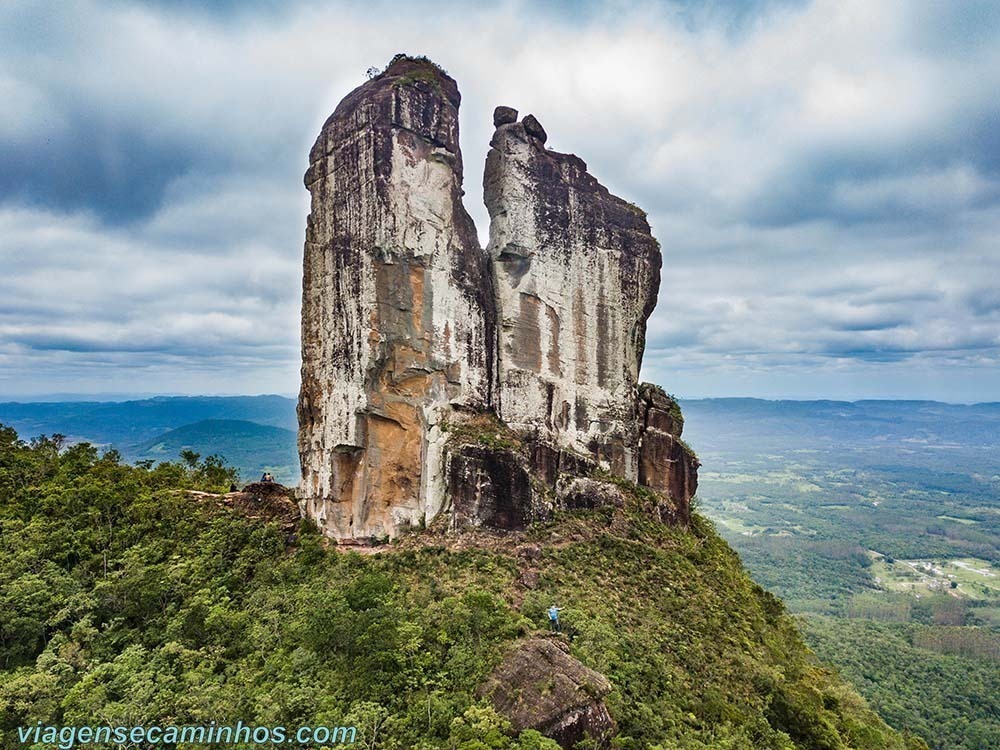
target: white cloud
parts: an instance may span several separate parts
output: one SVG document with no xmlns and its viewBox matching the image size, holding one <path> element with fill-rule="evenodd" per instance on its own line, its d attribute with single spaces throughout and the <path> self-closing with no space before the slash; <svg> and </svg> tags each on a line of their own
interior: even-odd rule
<svg viewBox="0 0 1000 750">
<path fill-rule="evenodd" d="M 933 4 L 839 0 L 760 5 L 732 24 L 651 4 L 597 6 L 574 20 L 522 1 L 487 7 L 448 6 L 447 11 L 306 4 L 221 15 L 132 4 L 71 0 L 55 14 L 21 2 L 0 9 L 0 95 L 5 100 L 0 185 L 0 350 L 0 391 L 120 389 L 139 371 L 152 390 L 296 390 L 299 277 L 306 197 L 300 178 L 313 137 L 341 97 L 396 51 L 427 54 L 454 74 L 461 88 L 467 205 L 485 236 L 480 180 L 496 103 L 536 113 L 550 134 L 549 146 L 578 153 L 613 191 L 647 208 L 666 257 L 660 303 L 650 323 L 645 373 L 683 394 L 793 392 L 813 378 L 815 393 L 879 395 L 905 383 L 906 393 L 921 395 L 920 371 L 939 393 L 940 373 L 960 373 L 971 398 L 1000 398 L 979 374 L 996 365 L 1000 309 L 983 280 L 1000 274 L 996 89 L 1000 83 L 1000 46 L 954 38 L 987 33 Z M 914 367 L 901 379 L 901 359 Z"/>
</svg>

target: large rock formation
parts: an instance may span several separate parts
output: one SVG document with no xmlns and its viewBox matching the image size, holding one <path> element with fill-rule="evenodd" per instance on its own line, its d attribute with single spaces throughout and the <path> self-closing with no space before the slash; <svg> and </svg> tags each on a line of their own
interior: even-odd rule
<svg viewBox="0 0 1000 750">
<path fill-rule="evenodd" d="M 696 493 L 698 480 L 697 471 L 700 465 L 694 454 L 681 438 L 684 421 L 679 405 L 658 386 L 647 383 L 640 385 L 638 397 L 640 442 L 639 447 L 638 484 L 659 492 L 670 498 L 683 499 L 671 512 L 676 520 L 686 523 L 689 519 L 689 501 Z"/>
<path fill-rule="evenodd" d="M 494 309 L 491 276 L 472 221 L 462 205 L 462 160 L 458 137 L 459 92 L 454 81 L 431 63 L 400 57 L 381 75 L 347 95 L 327 121 L 311 152 L 305 182 L 313 198 L 305 245 L 302 327 L 302 383 L 299 404 L 302 492 L 307 512 L 333 537 L 361 537 L 391 534 L 439 513 L 443 507 L 441 422 L 456 405 L 483 410 L 491 405 L 494 382 Z"/>
<path fill-rule="evenodd" d="M 463 168 L 458 139 L 459 94 L 454 81 L 430 61 L 398 55 L 384 72 L 349 94 L 327 121 L 312 150 L 305 180 L 313 198 L 305 245 L 302 332 L 302 386 L 299 404 L 302 508 L 330 536 L 345 540 L 392 535 L 447 514 L 451 527 L 520 528 L 558 508 L 620 503 L 621 492 L 600 479 L 605 474 L 644 485 L 662 495 L 661 514 L 683 522 L 696 481 L 697 461 L 679 438 L 681 422 L 664 418 L 677 407 L 660 389 L 637 387 L 647 321 L 659 287 L 660 251 L 641 210 L 614 196 L 588 173 L 582 159 L 545 149 L 546 133 L 536 118 L 499 106 L 483 184 L 491 220 L 489 248 L 483 250 L 461 200 Z"/>
<path fill-rule="evenodd" d="M 646 322 L 655 305 L 660 279 L 661 254 L 642 210 L 613 195 L 587 172 L 586 164 L 576 156 L 545 149 L 546 132 L 531 114 L 518 123 L 513 109 L 499 109 L 484 178 L 484 197 L 491 219 L 489 249 L 500 313 L 499 388 L 497 406 L 501 418 L 514 429 L 531 430 L 551 443 L 595 456 L 616 474 L 634 481 L 638 478 L 639 423 L 637 419 L 636 386 L 643 352 Z"/>
</svg>

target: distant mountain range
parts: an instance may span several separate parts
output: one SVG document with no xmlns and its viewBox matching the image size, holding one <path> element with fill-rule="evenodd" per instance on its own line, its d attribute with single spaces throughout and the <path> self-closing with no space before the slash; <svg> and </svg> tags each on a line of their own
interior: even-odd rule
<svg viewBox="0 0 1000 750">
<path fill-rule="evenodd" d="M 294 431 L 297 425 L 294 400 L 286 397 L 265 395 L 229 397 L 158 397 L 149 399 L 119 402 L 77 402 L 0 403 L 0 421 L 14 427 L 24 436 L 58 432 L 73 440 L 88 440 L 95 443 L 119 447 L 141 443 L 172 429 L 203 420 L 244 420 Z"/>
<path fill-rule="evenodd" d="M 294 484 L 298 476 L 296 441 L 297 420 L 294 400 L 286 397 L 265 395 L 240 397 L 165 397 L 119 402 L 73 402 L 0 403 L 0 423 L 14 427 L 23 439 L 43 434 L 63 434 L 72 442 L 88 441 L 103 447 L 115 447 L 130 461 L 149 459 L 158 461 L 177 460 L 181 450 L 189 449 L 206 456 L 216 453 L 238 469 L 244 482 L 254 479 L 267 470 L 283 483 Z"/>
<path fill-rule="evenodd" d="M 285 484 L 295 484 L 299 471 L 295 432 L 291 430 L 244 420 L 212 419 L 189 424 L 167 432 L 128 450 L 125 456 L 133 461 L 142 460 L 166 461 L 175 460 L 183 449 L 193 450 L 204 457 L 214 454 L 224 457 L 229 464 L 238 468 L 244 482 L 256 479 L 265 472 L 271 472 L 277 480 Z"/>
<path fill-rule="evenodd" d="M 743 397 L 681 401 L 686 419 L 685 437 L 704 458 L 723 451 L 728 455 L 816 451 L 850 454 L 853 462 L 859 451 L 869 454 L 869 461 L 888 460 L 906 463 L 909 456 L 925 466 L 930 452 L 914 448 L 937 448 L 943 463 L 972 460 L 981 452 L 983 461 L 994 462 L 995 448 L 1000 445 L 1000 403 L 961 405 L 927 401 L 768 401 Z M 164 397 L 118 402 L 70 401 L 66 402 L 0 403 L 0 423 L 14 427 L 23 438 L 60 432 L 73 442 L 87 441 L 120 450 L 128 460 L 176 460 L 182 448 L 221 456 L 240 470 L 243 480 L 251 480 L 268 469 L 282 482 L 295 483 L 298 473 L 295 442 L 297 426 L 294 399 L 273 395 L 229 397 Z M 957 451 L 957 446 L 974 447 L 976 452 Z"/>
<path fill-rule="evenodd" d="M 685 423 L 684 438 L 695 448 L 707 466 L 720 467 L 713 459 L 759 463 L 764 462 L 809 462 L 811 453 L 822 457 L 822 464 L 856 468 L 886 465 L 943 471 L 981 472 L 990 475 L 998 473 L 997 453 L 1000 448 L 1000 402 L 962 405 L 928 401 L 903 401 L 871 400 L 852 402 L 830 401 L 768 401 L 756 399 L 728 398 L 682 401 Z"/>
</svg>

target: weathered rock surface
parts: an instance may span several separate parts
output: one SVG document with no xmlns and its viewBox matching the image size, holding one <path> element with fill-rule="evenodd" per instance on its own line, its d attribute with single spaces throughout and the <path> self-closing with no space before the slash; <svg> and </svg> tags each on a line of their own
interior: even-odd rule
<svg viewBox="0 0 1000 750">
<path fill-rule="evenodd" d="M 397 56 L 385 71 L 346 96 L 324 126 L 312 150 L 305 182 L 312 196 L 304 256 L 299 451 L 303 470 L 298 494 L 304 511 L 331 537 L 356 541 L 398 534 L 449 513 L 448 528 L 518 529 L 557 510 L 623 505 L 625 494 L 607 475 L 645 485 L 662 498 L 660 516 L 684 522 L 697 479 L 697 461 L 680 439 L 679 409 L 661 390 L 637 386 L 647 320 L 656 302 L 662 257 L 642 210 L 613 195 L 590 175 L 581 158 L 545 149 L 547 134 L 536 117 L 499 106 L 484 178 L 485 199 L 491 219 L 489 246 L 484 251 L 462 202 L 463 165 L 458 139 L 459 92 L 454 81 L 429 60 Z"/>
<path fill-rule="evenodd" d="M 557 498 L 559 506 L 568 509 L 593 509 L 601 507 L 622 507 L 625 503 L 625 496 L 621 489 L 612 483 L 585 477 L 567 475 L 561 477 L 557 485 Z"/>
<path fill-rule="evenodd" d="M 510 652 L 480 689 L 480 695 L 488 698 L 497 710 L 511 721 L 515 730 L 535 729 L 557 741 L 561 747 L 569 749 L 579 742 L 589 738 L 599 747 L 605 746 L 605 741 L 617 729 L 602 699 L 611 691 L 611 684 L 607 678 L 586 666 L 570 655 L 562 642 L 544 637 L 534 637 L 523 642 Z"/>
<path fill-rule="evenodd" d="M 498 125 L 492 140 L 484 177 L 484 197 L 491 218 L 489 252 L 493 266 L 494 284 L 499 306 L 499 387 L 496 404 L 502 420 L 513 428 L 535 431 L 557 446 L 593 455 L 610 471 L 633 481 L 638 479 L 639 426 L 636 409 L 636 387 L 643 352 L 646 322 L 657 299 L 661 254 L 642 210 L 611 194 L 587 172 L 585 163 L 576 156 L 545 149 L 546 133 L 535 117 L 529 115 L 521 121 Z"/>
<path fill-rule="evenodd" d="M 513 108 L 505 106 L 499 106 L 495 108 L 493 118 L 494 127 L 515 122 L 517 121 L 518 115 L 518 111 Z"/>
<path fill-rule="evenodd" d="M 642 485 L 662 493 L 675 501 L 675 519 L 685 523 L 689 520 L 689 499 L 694 496 L 697 489 L 697 471 L 700 465 L 696 456 L 681 439 L 684 421 L 678 404 L 659 387 L 648 383 L 643 383 L 639 390 L 640 447 L 639 452 L 638 481 Z"/>
<path fill-rule="evenodd" d="M 447 489 L 451 504 L 451 526 L 456 529 L 481 527 L 508 530 L 524 528 L 530 521 L 538 519 L 545 511 L 534 507 L 534 495 L 528 468 L 515 451 L 471 445 L 462 445 L 448 452 L 448 476 Z"/>
<path fill-rule="evenodd" d="M 456 405 L 480 409 L 490 407 L 494 382 L 494 303 L 488 261 L 479 245 L 473 222 L 462 205 L 462 159 L 458 138 L 459 93 L 455 82 L 430 61 L 399 57 L 383 73 L 346 96 L 326 123 L 311 152 L 305 183 L 313 197 L 305 244 L 302 328 L 302 383 L 299 402 L 299 448 L 303 471 L 301 493 L 306 511 L 329 535 L 348 538 L 389 535 L 441 512 L 445 498 L 440 423 Z"/>
<path fill-rule="evenodd" d="M 479 416 L 468 419 L 451 429 L 446 450 L 447 493 L 451 503 L 449 525 L 452 530 L 481 528 L 503 530 L 522 529 L 532 522 L 550 519 L 556 510 L 592 509 L 605 506 L 622 507 L 625 503 L 625 492 L 611 481 L 595 476 L 599 466 L 592 457 L 557 448 L 531 434 L 517 434 L 495 418 Z"/>
</svg>

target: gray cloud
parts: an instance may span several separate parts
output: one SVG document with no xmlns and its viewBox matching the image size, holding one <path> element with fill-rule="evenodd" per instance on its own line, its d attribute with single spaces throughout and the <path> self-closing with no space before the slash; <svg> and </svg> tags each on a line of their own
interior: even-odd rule
<svg viewBox="0 0 1000 750">
<path fill-rule="evenodd" d="M 0 93 L 5 103 L 0 144 L 0 392 L 115 390 L 224 392 L 296 390 L 299 277 L 306 197 L 300 181 L 310 141 L 339 99 L 397 51 L 428 54 L 459 79 L 469 207 L 483 235 L 487 229 L 479 182 L 496 103 L 539 115 L 550 134 L 550 147 L 579 153 L 609 188 L 646 208 L 666 256 L 660 303 L 650 323 L 644 375 L 684 395 L 931 396 L 956 400 L 1000 398 L 992 373 L 1000 362 L 1000 308 L 992 278 L 1000 278 L 1000 110 L 993 94 L 1000 82 L 996 4 L 843 0 L 661 3 L 591 2 L 574 14 L 561 2 L 431 6 L 360 3 L 199 3 L 68 0 L 58 12 L 16 0 L 0 9 Z"/>
</svg>

